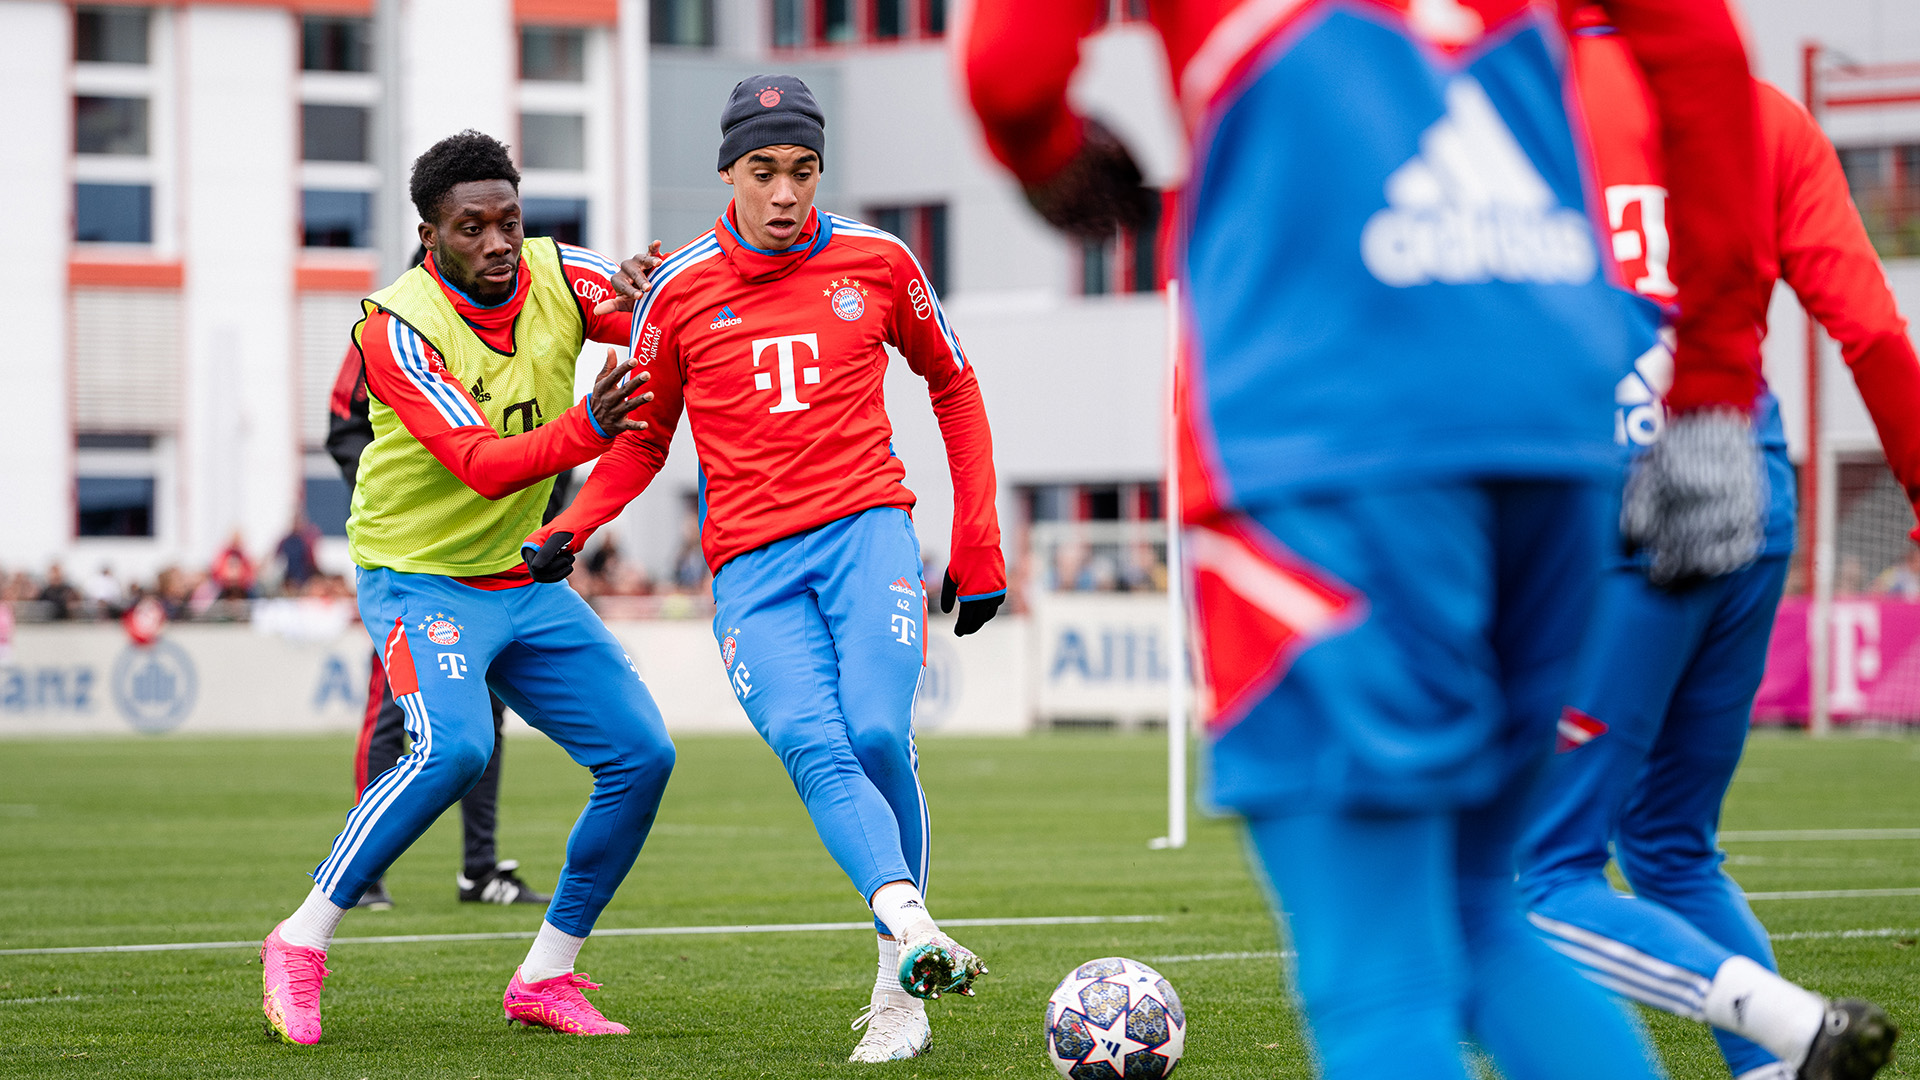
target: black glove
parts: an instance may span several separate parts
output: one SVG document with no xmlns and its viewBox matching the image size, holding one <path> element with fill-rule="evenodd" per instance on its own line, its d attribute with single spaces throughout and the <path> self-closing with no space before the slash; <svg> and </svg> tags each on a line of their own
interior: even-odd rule
<svg viewBox="0 0 1920 1080">
<path fill-rule="evenodd" d="M 1004 591 L 991 596 L 960 602 L 960 612 L 956 620 L 954 629 L 956 636 L 966 636 L 976 631 L 994 617 L 1005 598 Z M 942 613 L 952 613 L 958 592 L 958 585 L 949 572 L 945 576 L 941 595 L 940 606 Z"/>
<path fill-rule="evenodd" d="M 574 537 L 574 532 L 561 531 L 552 533 L 535 553 L 526 558 L 527 567 L 535 581 L 543 583 L 559 582 L 569 576 L 573 568 L 575 556 L 568 546 Z M 528 545 L 523 548 L 523 553 L 532 547 Z"/>
<path fill-rule="evenodd" d="M 1026 197 L 1035 210 L 1056 229 L 1091 239 L 1103 239 L 1113 234 L 1118 226 L 1143 226 L 1158 207 L 1159 194 L 1143 185 L 1142 173 L 1128 149 L 1112 132 L 1096 120 L 1085 120 L 1083 146 L 1052 180 L 1025 188 Z"/>
</svg>

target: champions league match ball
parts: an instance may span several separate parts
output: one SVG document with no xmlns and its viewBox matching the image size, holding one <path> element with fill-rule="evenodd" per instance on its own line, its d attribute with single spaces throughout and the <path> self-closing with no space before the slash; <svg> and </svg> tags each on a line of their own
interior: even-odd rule
<svg viewBox="0 0 1920 1080">
<path fill-rule="evenodd" d="M 1169 1076 L 1182 1057 L 1187 1020 L 1177 994 L 1163 976 L 1145 964 L 1127 958 L 1108 957 L 1081 964 L 1060 983 L 1047 1003 L 1044 1031 L 1049 1058 L 1067 1080 L 1151 1080 Z"/>
</svg>

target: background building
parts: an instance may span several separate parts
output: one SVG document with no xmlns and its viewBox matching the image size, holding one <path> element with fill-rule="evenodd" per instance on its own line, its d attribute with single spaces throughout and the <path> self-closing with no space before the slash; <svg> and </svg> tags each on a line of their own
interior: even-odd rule
<svg viewBox="0 0 1920 1080">
<path fill-rule="evenodd" d="M 901 234 L 927 267 L 980 374 L 994 426 L 1010 559 L 1034 583 L 1107 588 L 1157 584 L 1151 520 L 1158 516 L 1165 315 L 1149 236 L 1074 243 L 1046 231 L 986 155 L 959 96 L 947 40 L 964 0 L 326 0 L 117 6 L 0 0 L 0 33 L 12 48 L 0 84 L 11 111 L 3 151 L 19 204 L 14 255 L 0 270 L 14 317 L 4 363 L 13 406 L 0 430 L 0 568 L 40 570 L 59 560 L 74 574 L 112 563 L 122 578 L 148 578 L 166 564 L 203 566 L 233 538 L 263 561 L 303 508 L 329 535 L 322 561 L 343 572 L 344 490 L 323 451 L 326 398 L 362 296 L 392 276 L 412 253 L 414 214 L 404 195 L 406 164 L 436 138 L 472 126 L 510 142 L 523 166 L 527 228 L 623 255 L 656 237 L 675 247 L 710 227 L 728 194 L 713 172 L 719 109 L 734 81 L 758 71 L 787 70 L 808 79 L 829 116 L 821 205 Z M 1804 39 L 1824 42 L 1823 65 L 1920 60 L 1920 7 L 1877 0 L 1752 0 L 1747 9 L 1758 71 L 1799 96 Z M 1139 23 L 1145 0 L 1111 0 L 1073 94 L 1130 140 L 1155 184 L 1175 185 L 1185 167 L 1155 40 Z M 1836 112 L 1830 124 L 1909 313 L 1920 309 L 1920 107 Z M 613 530 L 631 581 L 669 582 L 686 569 L 694 457 L 683 432 L 665 472 Z M 951 503 L 944 456 L 920 382 L 899 364 L 887 387 L 932 572 L 943 562 Z M 1766 355 L 1797 443 L 1804 428 L 1804 331 L 1795 305 L 1781 301 Z M 1827 418 L 1843 449 L 1870 455 L 1876 444 L 1843 370 L 1833 370 Z"/>
</svg>

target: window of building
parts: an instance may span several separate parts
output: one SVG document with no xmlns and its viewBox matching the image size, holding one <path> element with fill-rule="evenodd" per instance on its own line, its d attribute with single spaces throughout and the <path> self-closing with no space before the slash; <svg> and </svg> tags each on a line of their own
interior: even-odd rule
<svg viewBox="0 0 1920 1080">
<path fill-rule="evenodd" d="M 522 166 L 532 169 L 582 170 L 585 165 L 585 131 L 584 116 L 577 114 L 522 112 L 520 119 Z"/>
<path fill-rule="evenodd" d="M 78 510 L 76 534 L 83 537 L 153 537 L 155 485 L 153 477 L 97 477 L 81 476 L 77 478 Z"/>
<path fill-rule="evenodd" d="M 711 47 L 715 44 L 712 0 L 651 0 L 651 40 L 653 44 L 698 47 Z"/>
<path fill-rule="evenodd" d="M 815 8 L 817 15 L 816 40 L 829 44 L 850 44 L 856 37 L 853 0 L 816 0 Z"/>
<path fill-rule="evenodd" d="M 309 161 L 366 162 L 369 157 L 370 110 L 360 106 L 303 103 L 301 107 L 302 123 L 302 159 Z"/>
<path fill-rule="evenodd" d="M 1141 226 L 1121 229 L 1114 235 L 1102 240 L 1082 239 L 1078 241 L 1080 252 L 1080 291 L 1085 295 L 1152 292 L 1160 288 L 1157 244 L 1158 232 L 1158 204 L 1152 214 Z"/>
<path fill-rule="evenodd" d="M 1876 248 L 1883 257 L 1920 257 L 1920 143 L 1843 148 L 1838 152 L 1854 200 Z"/>
<path fill-rule="evenodd" d="M 150 15 L 145 8 L 133 7 L 84 5 L 75 9 L 75 59 L 80 62 L 113 63 L 144 65 L 148 63 Z"/>
<path fill-rule="evenodd" d="M 520 78 L 524 80 L 542 81 L 585 82 L 585 31 L 577 28 L 523 27 L 521 31 Z"/>
<path fill-rule="evenodd" d="M 344 537 L 350 509 L 350 490 L 341 476 L 304 477 L 304 514 L 324 536 Z"/>
<path fill-rule="evenodd" d="M 948 208 L 944 203 L 912 206 L 886 206 L 869 209 L 867 216 L 869 223 L 902 239 L 917 259 L 936 294 L 945 294 L 948 286 Z"/>
<path fill-rule="evenodd" d="M 130 243 L 152 243 L 152 186 L 144 184 L 77 183 L 75 187 L 75 240 L 82 242 Z"/>
<path fill-rule="evenodd" d="M 369 191 L 302 190 L 302 222 L 303 246 L 311 248 L 368 248 L 372 246 L 372 195 Z"/>
<path fill-rule="evenodd" d="M 947 0 L 768 0 L 773 44 L 777 48 L 799 48 L 899 41 L 944 35 L 947 18 Z"/>
<path fill-rule="evenodd" d="M 1106 482 L 1024 485 L 1015 490 L 1024 516 L 1020 525 L 1026 536 L 1025 551 L 1031 562 L 1031 581 L 1048 591 L 1124 591 L 1165 589 L 1166 577 L 1165 533 L 1158 481 Z"/>
<path fill-rule="evenodd" d="M 776 47 L 789 48 L 804 47 L 808 42 L 806 27 L 807 0 L 772 0 L 773 43 Z"/>
<path fill-rule="evenodd" d="M 302 69 L 308 71 L 365 72 L 372 70 L 372 41 L 371 20 L 366 18 L 326 16 L 307 16 L 302 19 Z"/>
<path fill-rule="evenodd" d="M 530 197 L 522 199 L 522 222 L 524 236 L 547 236 L 564 243 L 582 245 L 586 234 L 587 220 L 587 200 L 579 198 L 552 198 Z"/>
<path fill-rule="evenodd" d="M 905 35 L 908 22 L 910 0 L 871 0 L 872 7 L 871 22 L 873 36 L 877 40 L 895 40 Z"/>
<path fill-rule="evenodd" d="M 145 156 L 149 153 L 148 100 L 142 97 L 102 96 L 79 95 L 74 98 L 74 136 L 76 153 Z"/>
</svg>

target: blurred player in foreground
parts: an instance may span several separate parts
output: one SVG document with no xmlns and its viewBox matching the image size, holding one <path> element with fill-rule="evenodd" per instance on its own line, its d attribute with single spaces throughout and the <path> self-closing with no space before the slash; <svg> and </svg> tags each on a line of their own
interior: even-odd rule
<svg viewBox="0 0 1920 1080">
<path fill-rule="evenodd" d="M 456 881 L 460 901 L 503 904 L 546 904 L 551 898 L 536 892 L 518 876 L 518 861 L 497 859 L 496 831 L 498 800 L 505 747 L 503 734 L 504 702 L 490 694 L 495 735 L 493 751 L 485 770 L 460 802 L 463 830 L 463 865 Z M 362 452 L 374 439 L 364 359 L 357 345 L 349 345 L 331 392 L 327 449 L 339 468 L 351 498 Z M 405 714 L 395 699 L 377 647 L 372 651 L 367 706 L 354 757 L 356 801 L 370 782 L 382 775 L 401 758 L 405 744 Z M 571 488 L 571 472 L 556 476 L 542 521 L 549 520 L 565 503 Z M 355 906 L 383 911 L 393 905 L 382 878 L 369 886 Z M 419 266 L 427 253 L 420 247 L 411 265 Z"/>
<path fill-rule="evenodd" d="M 436 143 L 414 163 L 410 186 L 428 259 L 367 301 L 354 338 L 365 359 L 375 439 L 362 453 L 348 531 L 362 618 L 381 652 L 395 701 L 405 710 L 412 751 L 365 790 L 322 864 L 306 901 L 264 941 L 264 1008 L 269 1028 L 291 1043 L 318 1042 L 325 954 L 341 917 L 402 852 L 482 775 L 494 748 L 489 689 L 594 773 L 594 789 L 572 833 L 553 900 L 528 956 L 511 978 L 503 1002 L 508 1018 L 576 1034 L 626 1033 L 583 998 L 592 984 L 572 970 L 579 948 L 637 856 L 652 823 L 675 757 L 659 713 L 618 642 L 570 587 L 534 582 L 520 557 L 519 539 L 538 525 L 553 475 L 600 455 L 620 433 L 645 429 L 626 415 L 649 398 L 636 384 L 619 385 L 632 364 L 609 365 L 589 398 L 571 405 L 576 359 L 585 340 L 625 340 L 630 314 L 596 314 L 592 302 L 608 296 L 612 263 L 593 253 L 544 239 L 522 240 L 516 171 L 505 145 L 471 130 Z"/>
<path fill-rule="evenodd" d="M 1771 504 L 1761 557 L 1744 569 L 1708 581 L 1651 583 L 1640 560 L 1622 560 L 1604 576 L 1600 604 L 1561 723 L 1559 745 L 1520 848 L 1521 882 L 1536 926 L 1601 984 L 1649 1005 L 1714 1024 L 1722 1051 L 1737 1080 L 1870 1076 L 1889 1059 L 1896 1031 L 1879 1008 L 1860 1001 L 1828 1002 L 1778 977 L 1768 939 L 1736 883 L 1721 871 L 1716 839 L 1720 808 L 1739 761 L 1795 536 L 1795 482 L 1777 401 L 1763 388 L 1755 409 Z M 1838 341 L 1881 436 L 1890 466 L 1905 490 L 1920 495 L 1920 365 L 1832 148 L 1810 115 L 1769 84 L 1756 82 L 1766 214 L 1759 274 L 1744 287 L 1761 304 L 1780 277 Z M 1625 282 L 1657 301 L 1673 298 L 1659 137 L 1632 54 L 1596 8 L 1583 10 L 1572 56 Z M 1615 439 L 1633 449 L 1654 444 L 1665 425 L 1659 398 L 1670 377 L 1665 349 L 1648 354 L 1620 386 Z M 1635 898 L 1616 892 L 1605 877 L 1610 844 Z"/>
<path fill-rule="evenodd" d="M 1552 7 L 1515 0 L 1152 1 L 1192 143 L 1173 263 L 1188 286 L 1180 470 L 1212 716 L 1211 797 L 1243 814 L 1297 950 L 1296 982 L 1326 1077 L 1463 1078 L 1461 1039 L 1478 1041 L 1509 1079 L 1650 1077 L 1652 1071 L 1629 1019 L 1532 933 L 1512 879 L 1524 799 L 1547 751 L 1598 579 L 1619 464 L 1608 431 L 1614 386 L 1655 338 L 1655 309 L 1612 284 L 1586 198 L 1585 168 L 1565 107 L 1564 30 Z M 1752 279 L 1758 215 L 1750 75 L 1725 0 L 1619 0 L 1609 5 L 1646 63 L 1678 177 L 1671 195 L 1688 259 L 1674 268 L 1684 297 L 1671 437 L 1644 467 L 1638 496 L 1658 506 L 1649 542 L 1664 563 L 1703 575 L 1739 567 L 1759 543 L 1758 459 L 1750 433 L 1761 300 L 1719 286 Z M 1099 235 L 1146 197 L 1125 147 L 1069 107 L 1065 90 L 1096 3 L 978 0 L 964 46 L 970 91 L 991 146 L 1054 225 Z"/>
<path fill-rule="evenodd" d="M 666 259 L 633 317 L 633 359 L 648 373 L 656 400 L 635 412 L 649 429 L 618 437 L 567 510 L 527 542 L 535 577 L 558 581 L 592 531 L 618 514 L 661 468 L 683 409 L 691 425 L 701 467 L 702 545 L 714 575 L 715 635 L 732 688 L 750 719 L 787 768 L 825 845 L 875 912 L 879 968 L 853 1061 L 874 1062 L 915 1057 L 932 1039 L 921 997 L 968 993 L 985 965 L 936 927 L 924 904 L 931 835 L 912 736 L 913 705 L 925 658 L 923 573 L 903 464 L 891 453 L 891 426 L 881 397 L 890 343 L 927 382 L 948 455 L 955 494 L 954 533 L 941 608 L 960 606 L 955 633 L 969 635 L 994 615 L 1005 594 L 989 427 L 976 376 L 912 253 L 893 235 L 812 206 L 825 158 L 824 117 L 804 83 L 789 75 L 760 75 L 737 84 L 723 113 L 718 169 L 735 194 L 712 230 Z"/>
</svg>

